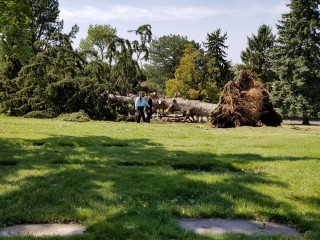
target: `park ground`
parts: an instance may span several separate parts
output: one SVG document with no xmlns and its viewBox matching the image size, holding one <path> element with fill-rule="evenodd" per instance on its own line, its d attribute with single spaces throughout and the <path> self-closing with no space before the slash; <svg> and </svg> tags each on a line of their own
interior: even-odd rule
<svg viewBox="0 0 320 240">
<path fill-rule="evenodd" d="M 235 239 L 295 239 L 278 236 L 269 237 L 232 234 L 218 236 L 198 235 L 180 228 L 177 222 L 178 218 L 206 218 L 251 219 L 285 224 L 294 227 L 304 234 L 306 239 L 320 239 L 320 126 L 298 126 L 284 125 L 278 128 L 264 127 L 255 128 L 249 127 L 230 129 L 216 129 L 207 124 L 146 124 L 106 122 L 93 121 L 84 123 L 65 122 L 56 120 L 41 120 L 0 116 L 0 227 L 28 223 L 83 223 L 88 229 L 84 235 L 62 239 L 197 239 L 201 240 L 218 239 L 230 240 Z"/>
</svg>

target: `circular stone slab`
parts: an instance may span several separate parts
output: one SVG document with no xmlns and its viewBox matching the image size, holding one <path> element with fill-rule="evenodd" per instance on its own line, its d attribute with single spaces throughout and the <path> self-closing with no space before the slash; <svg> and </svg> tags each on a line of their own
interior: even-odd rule
<svg viewBox="0 0 320 240">
<path fill-rule="evenodd" d="M 250 220 L 237 220 L 215 219 L 179 219 L 179 225 L 183 228 L 190 230 L 198 234 L 207 233 L 215 234 L 232 233 L 254 234 L 257 233 L 271 235 L 275 234 L 279 234 L 287 236 L 301 237 L 302 236 L 299 232 L 294 229 L 284 225 L 272 223 L 266 223 Z"/>
<path fill-rule="evenodd" d="M 32 236 L 36 237 L 49 236 L 67 236 L 79 234 L 83 234 L 85 231 L 85 227 L 81 225 L 77 224 L 32 224 L 30 225 L 18 225 L 7 227 L 0 229 L 0 236 Z"/>
</svg>

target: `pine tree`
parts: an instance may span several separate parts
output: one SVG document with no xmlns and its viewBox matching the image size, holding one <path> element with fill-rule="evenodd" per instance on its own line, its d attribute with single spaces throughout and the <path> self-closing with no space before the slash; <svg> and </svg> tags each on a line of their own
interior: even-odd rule
<svg viewBox="0 0 320 240">
<path fill-rule="evenodd" d="M 227 55 L 226 51 L 229 47 L 224 43 L 227 39 L 227 33 L 222 34 L 220 28 L 215 31 L 209 34 L 207 34 L 207 39 L 206 37 L 207 42 L 202 43 L 206 49 L 206 53 L 208 57 L 215 59 L 215 66 L 219 69 L 217 77 L 217 84 L 219 88 L 223 87 L 228 81 L 232 79 L 231 65 L 229 61 L 226 60 Z"/>
<path fill-rule="evenodd" d="M 282 15 L 282 18 L 277 26 L 279 33 L 279 37 L 276 43 L 273 54 L 273 63 L 275 71 L 279 77 L 279 81 L 274 82 L 272 95 L 275 105 L 279 107 L 285 115 L 292 116 L 303 117 L 303 124 L 309 124 L 309 117 L 315 117 L 319 116 L 320 108 L 320 96 L 319 94 L 320 88 L 320 17 L 319 6 L 320 0 L 292 0 L 288 5 L 290 12 Z"/>
<path fill-rule="evenodd" d="M 267 83 L 273 81 L 275 77 L 275 73 L 272 70 L 272 66 L 270 58 L 270 50 L 273 48 L 276 36 L 272 34 L 272 30 L 270 26 L 264 25 L 260 26 L 258 30 L 258 34 L 256 35 L 252 34 L 252 37 L 248 37 L 248 46 L 245 51 L 241 51 L 241 58 L 246 67 L 250 69 L 254 74 L 256 74 L 261 81 Z"/>
</svg>

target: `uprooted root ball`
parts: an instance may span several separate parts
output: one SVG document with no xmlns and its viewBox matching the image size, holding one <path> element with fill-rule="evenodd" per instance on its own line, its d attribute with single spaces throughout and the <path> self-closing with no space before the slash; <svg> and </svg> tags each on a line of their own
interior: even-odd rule
<svg viewBox="0 0 320 240">
<path fill-rule="evenodd" d="M 211 115 L 211 122 L 213 126 L 224 128 L 242 126 L 260 126 L 264 124 L 268 126 L 280 126 L 282 122 L 282 117 L 274 110 L 268 90 L 263 83 L 254 80 L 253 76 L 243 71 L 240 75 L 236 82 L 230 81 L 225 86 L 220 101 L 220 103 L 216 109 Z"/>
</svg>

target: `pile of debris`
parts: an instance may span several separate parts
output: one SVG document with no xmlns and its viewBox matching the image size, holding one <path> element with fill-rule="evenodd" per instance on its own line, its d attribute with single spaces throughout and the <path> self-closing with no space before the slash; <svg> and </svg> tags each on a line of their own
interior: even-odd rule
<svg viewBox="0 0 320 240">
<path fill-rule="evenodd" d="M 218 107 L 211 113 L 211 122 L 214 127 L 226 128 L 242 126 L 260 126 L 264 124 L 268 126 L 280 126 L 282 122 L 282 116 L 277 113 L 274 109 L 266 86 L 262 83 L 255 80 L 253 76 L 244 71 L 240 75 L 236 82 L 230 81 L 225 86 Z"/>
</svg>

